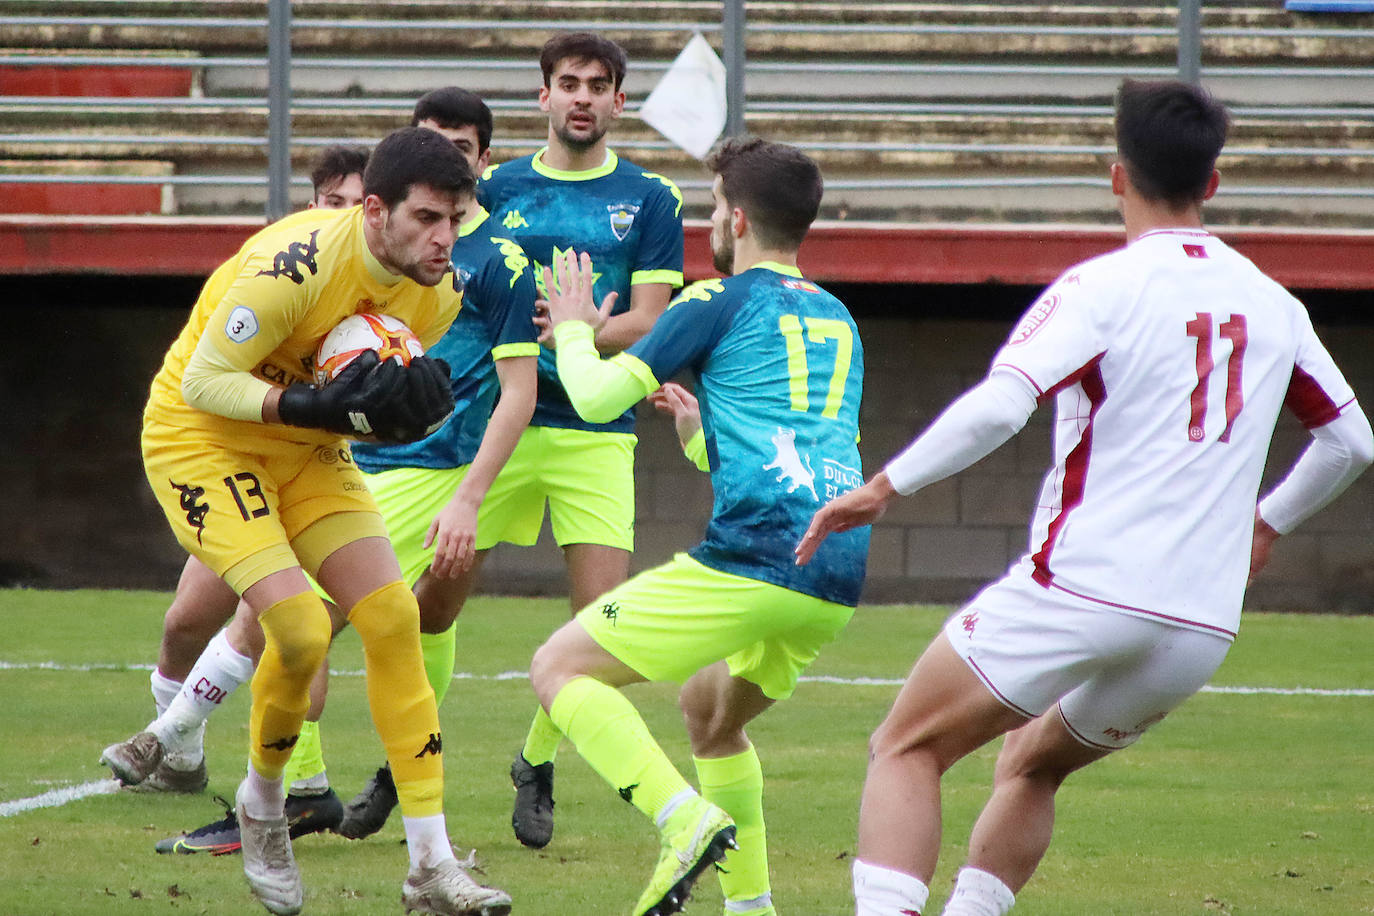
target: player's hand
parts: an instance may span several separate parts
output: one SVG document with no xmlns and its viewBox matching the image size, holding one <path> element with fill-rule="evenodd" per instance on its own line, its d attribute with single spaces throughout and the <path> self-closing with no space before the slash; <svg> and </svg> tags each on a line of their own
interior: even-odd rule
<svg viewBox="0 0 1374 916">
<path fill-rule="evenodd" d="M 1268 563 L 1273 545 L 1281 536 L 1277 531 L 1261 518 L 1257 508 L 1255 516 L 1249 574 L 1247 586 L 1252 583 L 1260 572 Z"/>
<path fill-rule="evenodd" d="M 553 267 L 543 267 L 543 278 L 547 298 L 536 300 L 535 325 L 541 329 L 540 341 L 551 340 L 553 328 L 565 321 L 574 320 L 583 321 L 591 326 L 594 332 L 599 332 L 610 316 L 618 295 L 615 291 L 607 294 L 599 308 L 595 305 L 593 283 L 594 273 L 590 255 L 569 250 L 556 258 Z"/>
<path fill-rule="evenodd" d="M 385 405 L 379 405 L 384 421 L 375 434 L 384 441 L 403 442 L 417 441 L 433 433 L 453 414 L 454 402 L 450 382 L 450 368 L 444 360 L 420 355 L 412 359 L 409 365 L 403 368 L 404 385 Z"/>
<path fill-rule="evenodd" d="M 698 399 L 683 386 L 675 382 L 667 382 L 648 396 L 647 400 L 656 408 L 672 416 L 679 439 L 684 447 L 702 427 Z"/>
<path fill-rule="evenodd" d="M 287 425 L 322 429 L 344 436 L 374 438 L 381 441 L 398 442 L 416 441 L 439 427 L 453 411 L 453 403 L 446 362 L 428 357 L 416 357 L 407 367 L 393 360 L 381 362 L 374 351 L 362 353 L 333 380 L 320 389 L 301 383 L 290 386 L 282 392 L 277 411 Z"/>
<path fill-rule="evenodd" d="M 431 573 L 439 578 L 455 578 L 471 569 L 476 556 L 475 541 L 478 505 L 468 500 L 460 490 L 440 512 L 430 524 L 424 543 L 425 548 L 434 547 L 435 553 L 430 569 Z"/>
<path fill-rule="evenodd" d="M 881 472 L 866 484 L 834 499 L 816 512 L 806 532 L 794 551 L 796 565 L 803 566 L 809 562 L 825 538 L 831 533 L 847 531 L 876 521 L 883 515 L 889 501 L 897 495 L 886 475 Z"/>
</svg>

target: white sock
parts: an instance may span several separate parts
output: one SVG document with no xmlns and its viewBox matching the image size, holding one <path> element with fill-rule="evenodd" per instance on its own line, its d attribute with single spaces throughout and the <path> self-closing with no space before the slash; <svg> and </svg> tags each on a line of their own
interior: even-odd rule
<svg viewBox="0 0 1374 916">
<path fill-rule="evenodd" d="M 182 686 L 181 682 L 170 679 L 155 668 L 150 677 L 150 686 L 155 705 L 155 715 L 161 716 Z"/>
<path fill-rule="evenodd" d="M 989 872 L 966 866 L 959 871 L 954 891 L 945 905 L 944 916 L 1005 916 L 1011 909 L 1015 901 L 1014 893 L 998 878 Z"/>
<path fill-rule="evenodd" d="M 929 891 L 926 885 L 916 877 L 896 870 L 871 864 L 856 858 L 852 865 L 853 885 L 856 907 L 855 916 L 906 916 L 911 913 L 920 914 L 927 902 Z"/>
<path fill-rule="evenodd" d="M 411 869 L 435 866 L 448 859 L 456 859 L 447 834 L 445 816 L 441 814 L 421 817 L 402 817 Z"/>
<path fill-rule="evenodd" d="M 213 710 L 240 685 L 252 677 L 254 667 L 251 659 L 237 652 L 229 643 L 226 630 L 221 630 L 210 642 L 197 660 L 180 689 L 167 708 L 147 729 L 156 734 L 171 760 L 189 761 L 193 767 L 203 756 L 203 733 L 205 721 Z"/>
<path fill-rule="evenodd" d="M 239 787 L 237 800 L 242 802 L 247 815 L 256 820 L 267 820 L 282 817 L 284 812 L 285 794 L 282 779 L 271 780 L 267 779 L 257 772 L 250 763 L 247 769 L 247 775 Z"/>
</svg>

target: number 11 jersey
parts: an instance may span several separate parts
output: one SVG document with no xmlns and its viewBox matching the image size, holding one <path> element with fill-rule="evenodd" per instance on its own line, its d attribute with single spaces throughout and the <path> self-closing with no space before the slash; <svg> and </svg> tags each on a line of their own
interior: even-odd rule
<svg viewBox="0 0 1374 916">
<path fill-rule="evenodd" d="M 1032 519 L 1029 550 L 1020 567 L 1037 582 L 1121 610 L 1227 636 L 1235 635 L 1248 572 L 1256 500 L 1277 415 L 1285 402 L 1308 429 L 1325 425 L 1355 400 L 1352 390 L 1315 334 L 1303 305 L 1236 251 L 1202 230 L 1160 230 L 1144 234 L 1128 246 L 1076 266 L 1050 286 L 1028 311 L 994 360 L 993 371 L 1015 371 L 1033 384 L 1042 402 L 1054 398 L 1054 465 L 1044 481 Z"/>
</svg>

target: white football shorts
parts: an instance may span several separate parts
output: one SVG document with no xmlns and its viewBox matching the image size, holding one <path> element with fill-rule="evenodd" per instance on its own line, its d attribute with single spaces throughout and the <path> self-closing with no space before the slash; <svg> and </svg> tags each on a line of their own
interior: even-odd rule
<svg viewBox="0 0 1374 916">
<path fill-rule="evenodd" d="M 949 619 L 943 629 L 952 646 L 984 684 L 1006 706 L 1032 719 L 1057 703 L 1070 732 L 1087 747 L 1115 750 L 1127 746 L 1208 682 L 1229 649 L 1231 641 L 1221 636 L 1122 613 L 1097 603 L 1042 586 L 1016 573 L 990 586 Z"/>
</svg>

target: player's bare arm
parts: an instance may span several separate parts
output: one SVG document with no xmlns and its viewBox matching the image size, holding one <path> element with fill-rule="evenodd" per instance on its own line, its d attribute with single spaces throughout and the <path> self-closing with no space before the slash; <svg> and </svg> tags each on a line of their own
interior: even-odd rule
<svg viewBox="0 0 1374 916">
<path fill-rule="evenodd" d="M 617 353 L 631 346 L 649 331 L 666 309 L 671 298 L 673 287 L 665 283 L 640 283 L 632 286 L 630 308 L 621 314 L 609 316 L 596 333 L 595 341 L 598 351 L 606 355 Z"/>
<path fill-rule="evenodd" d="M 537 387 L 536 356 L 523 356 L 495 360 L 495 367 L 501 391 L 476 456 L 453 497 L 431 524 L 423 545 L 435 547 L 435 555 L 430 572 L 439 578 L 455 578 L 471 569 L 476 555 L 475 542 L 478 510 L 492 483 L 510 456 L 533 414 Z"/>
<path fill-rule="evenodd" d="M 846 531 L 876 522 L 884 513 L 891 500 L 898 495 L 884 471 L 880 472 L 862 486 L 837 497 L 816 512 L 805 534 L 795 549 L 796 565 L 807 565 L 828 534 Z"/>
</svg>

